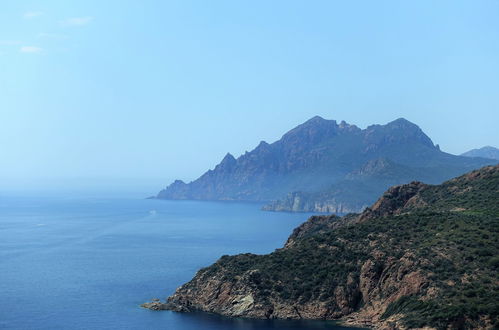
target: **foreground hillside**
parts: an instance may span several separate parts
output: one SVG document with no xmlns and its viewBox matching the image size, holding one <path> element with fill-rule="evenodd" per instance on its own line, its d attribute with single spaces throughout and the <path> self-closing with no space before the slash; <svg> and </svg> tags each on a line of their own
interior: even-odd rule
<svg viewBox="0 0 499 330">
<path fill-rule="evenodd" d="M 236 158 L 229 154 L 225 156 L 221 163 L 192 182 L 186 183 L 178 180 L 157 194 L 156 198 L 165 199 L 228 200 L 260 201 L 265 202 L 276 201 L 264 207 L 266 210 L 285 211 L 305 211 L 341 213 L 358 212 L 374 202 L 388 187 L 417 180 L 429 183 L 438 183 L 477 168 L 498 163 L 490 159 L 455 156 L 442 152 L 418 126 L 402 118 L 384 125 L 372 125 L 364 129 L 342 122 L 315 117 L 286 133 L 281 139 L 271 144 L 262 141 L 254 150 Z"/>
<path fill-rule="evenodd" d="M 224 256 L 211 266 L 200 270 L 192 280 L 179 288 L 165 303 L 155 302 L 143 306 L 153 309 L 166 309 L 185 312 L 198 310 L 233 316 L 256 318 L 327 319 L 342 319 L 344 323 L 385 328 L 409 328 L 430 327 L 440 329 L 476 328 L 489 329 L 498 327 L 499 299 L 499 166 L 489 166 L 435 186 L 415 182 L 391 188 L 371 207 L 361 214 L 342 217 L 330 216 L 314 216 L 295 230 L 284 247 L 268 255 L 243 254 L 234 256 Z"/>
</svg>

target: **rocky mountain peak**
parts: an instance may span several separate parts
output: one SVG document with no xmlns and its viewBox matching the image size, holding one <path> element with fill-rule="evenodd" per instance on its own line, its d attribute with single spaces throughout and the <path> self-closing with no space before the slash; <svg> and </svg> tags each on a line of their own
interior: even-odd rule
<svg viewBox="0 0 499 330">
<path fill-rule="evenodd" d="M 320 116 L 317 115 L 313 117 L 306 122 L 320 122 L 329 121 Z"/>
<path fill-rule="evenodd" d="M 403 118 L 400 118 L 395 120 L 384 125 L 387 129 L 394 131 L 402 132 L 411 133 L 417 136 L 423 136 L 427 138 L 429 141 L 429 139 L 419 126 Z M 433 142 L 432 145 L 433 147 Z"/>
<path fill-rule="evenodd" d="M 435 148 L 435 147 L 431 139 L 421 130 L 419 126 L 403 118 L 399 118 L 384 125 L 372 125 L 366 128 L 365 133 L 365 140 L 374 150 L 373 146 L 377 146 L 389 144 L 412 143 L 416 143 L 424 145 L 431 148 Z"/>
<path fill-rule="evenodd" d="M 321 140 L 326 138 L 331 137 L 336 135 L 339 127 L 335 120 L 326 120 L 319 116 L 315 116 L 304 123 L 298 126 L 284 134 L 280 141 L 285 145 L 287 144 L 290 145 L 299 144 L 303 146 L 308 145 L 306 144 L 316 143 Z"/>
<path fill-rule="evenodd" d="M 410 127 L 419 129 L 419 127 L 415 124 L 406 119 L 401 117 L 388 123 L 387 125 L 394 126 L 406 127 Z"/>
<path fill-rule="evenodd" d="M 178 186 L 185 185 L 187 184 L 182 180 L 176 179 L 178 180 L 176 180 L 171 184 L 174 185 Z"/>
<path fill-rule="evenodd" d="M 339 128 L 344 129 L 344 128 L 348 128 L 352 125 L 350 125 L 343 120 L 342 120 L 339 125 Z"/>
<path fill-rule="evenodd" d="M 256 150 L 266 150 L 270 148 L 270 144 L 265 141 L 261 141 L 255 149 Z"/>
<path fill-rule="evenodd" d="M 222 163 L 226 163 L 235 161 L 236 160 L 234 156 L 230 153 L 228 152 L 224 157 L 222 161 Z"/>
<path fill-rule="evenodd" d="M 229 170 L 236 166 L 237 162 L 237 161 L 233 155 L 229 153 L 227 153 L 219 165 L 217 165 L 215 169 L 225 170 Z"/>
</svg>

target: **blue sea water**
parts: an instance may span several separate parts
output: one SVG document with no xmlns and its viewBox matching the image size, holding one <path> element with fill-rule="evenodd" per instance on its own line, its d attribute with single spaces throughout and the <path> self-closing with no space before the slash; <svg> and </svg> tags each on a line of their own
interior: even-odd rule
<svg viewBox="0 0 499 330">
<path fill-rule="evenodd" d="M 260 205 L 249 203 L 150 200 L 123 197 L 59 196 L 53 194 L 45 196 L 0 196 L 0 328 L 5 329 L 242 329 L 343 329 L 329 322 L 313 321 L 269 321 L 226 318 L 205 313 L 184 314 L 167 311 L 156 312 L 140 308 L 140 304 L 155 298 L 165 299 L 180 285 L 191 279 L 197 270 L 214 262 L 222 255 L 249 252 L 260 254 L 268 253 L 282 246 L 292 229 L 308 218 L 307 214 L 274 213 L 260 211 Z"/>
</svg>

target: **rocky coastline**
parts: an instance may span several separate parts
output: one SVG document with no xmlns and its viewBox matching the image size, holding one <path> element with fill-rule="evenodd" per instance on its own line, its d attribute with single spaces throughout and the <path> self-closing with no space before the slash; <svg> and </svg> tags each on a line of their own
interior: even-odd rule
<svg viewBox="0 0 499 330">
<path fill-rule="evenodd" d="M 494 280 L 497 264 L 494 257 L 499 251 L 499 246 L 490 233 L 497 231 L 499 216 L 499 165 L 482 168 L 437 186 L 428 185 L 417 182 L 390 188 L 378 201 L 361 213 L 342 216 L 314 216 L 293 231 L 284 247 L 268 255 L 243 254 L 234 256 L 223 256 L 213 265 L 199 270 L 192 280 L 178 288 L 164 303 L 158 300 L 141 305 L 152 310 L 170 310 L 180 312 L 204 311 L 228 316 L 267 319 L 312 319 L 341 320 L 344 324 L 382 329 L 426 328 L 431 329 L 491 329 L 499 323 L 493 307 L 499 299 Z M 460 237 L 468 237 L 472 242 L 465 241 Z"/>
</svg>

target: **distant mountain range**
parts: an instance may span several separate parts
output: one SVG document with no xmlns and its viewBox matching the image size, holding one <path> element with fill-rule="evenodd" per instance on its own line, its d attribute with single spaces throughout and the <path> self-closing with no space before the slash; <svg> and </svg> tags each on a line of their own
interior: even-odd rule
<svg viewBox="0 0 499 330">
<path fill-rule="evenodd" d="M 255 149 L 237 158 L 229 154 L 212 170 L 208 171 L 199 178 L 189 183 L 177 180 L 165 189 L 159 192 L 156 198 L 163 199 L 226 200 L 270 202 L 264 209 L 279 211 L 305 211 L 345 213 L 359 211 L 374 202 L 378 196 L 390 186 L 417 180 L 429 183 L 438 183 L 476 168 L 498 162 L 490 159 L 457 156 L 442 152 L 418 126 L 402 118 L 396 120 L 384 125 L 371 125 L 364 130 L 343 121 L 339 123 L 316 116 L 286 133 L 281 139 L 271 144 L 262 141 Z"/>
<path fill-rule="evenodd" d="M 461 155 L 461 156 L 472 157 L 479 157 L 493 159 L 499 160 L 499 149 L 496 148 L 491 146 L 487 146 L 477 149 L 473 149 L 469 151 L 462 154 Z"/>
</svg>

